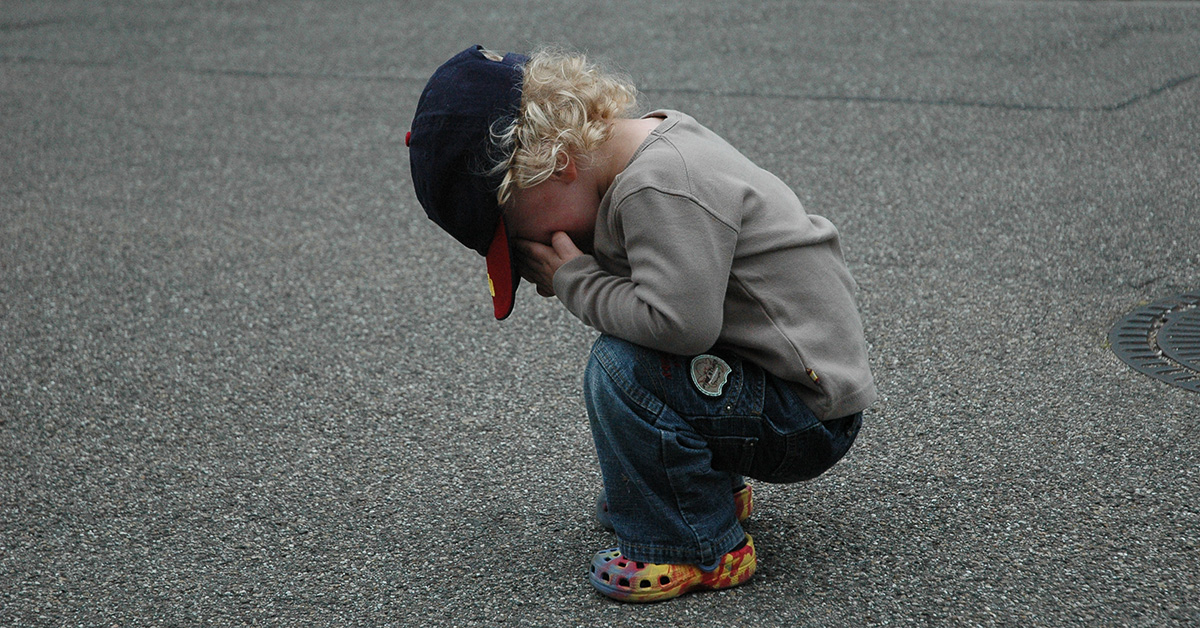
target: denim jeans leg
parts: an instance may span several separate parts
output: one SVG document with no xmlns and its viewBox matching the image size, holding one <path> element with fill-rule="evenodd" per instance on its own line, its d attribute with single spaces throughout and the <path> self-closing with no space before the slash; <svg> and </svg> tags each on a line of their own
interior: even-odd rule
<svg viewBox="0 0 1200 628">
<path fill-rule="evenodd" d="M 585 398 L 612 519 L 622 553 L 631 560 L 655 563 L 711 564 L 742 541 L 745 535 L 736 518 L 730 487 L 741 485 L 740 475 L 713 469 L 713 455 L 704 436 L 673 408 L 672 396 L 697 395 L 683 369 L 669 369 L 663 354 L 605 335 L 595 342 L 585 375 Z"/>
</svg>

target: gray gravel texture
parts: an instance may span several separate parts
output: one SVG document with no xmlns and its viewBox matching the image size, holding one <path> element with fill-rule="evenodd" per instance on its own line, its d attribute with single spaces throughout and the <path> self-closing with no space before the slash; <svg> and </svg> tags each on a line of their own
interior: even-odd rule
<svg viewBox="0 0 1200 628">
<path fill-rule="evenodd" d="M 6 0 L 0 11 L 0 626 L 1013 626 L 1192 626 L 1200 624 L 1200 397 L 1133 372 L 1106 347 L 1108 328 L 1137 305 L 1200 287 L 1200 4 L 1193 2 L 605 2 L 152 2 Z M 592 331 L 526 287 L 509 322 L 491 321 L 482 262 L 427 221 L 412 195 L 403 138 L 423 82 L 439 63 L 472 42 L 512 51 L 552 42 L 585 51 L 630 73 L 644 90 L 643 105 L 687 110 L 793 186 L 809 208 L 842 228 L 881 393 L 850 456 L 824 477 L 798 486 L 758 486 L 757 510 L 747 527 L 759 545 L 760 571 L 747 586 L 647 607 L 622 606 L 597 596 L 584 579 L 589 556 L 612 541 L 589 517 L 599 480 L 579 388 Z"/>
</svg>

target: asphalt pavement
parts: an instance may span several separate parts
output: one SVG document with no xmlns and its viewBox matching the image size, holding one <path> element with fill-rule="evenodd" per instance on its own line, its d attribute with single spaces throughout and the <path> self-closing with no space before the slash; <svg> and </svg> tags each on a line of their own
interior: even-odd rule
<svg viewBox="0 0 1200 628">
<path fill-rule="evenodd" d="M 1197 626 L 1200 618 L 1200 395 L 1132 371 L 1108 347 L 1109 328 L 1137 306 L 1200 287 L 1200 2 L 532 2 L 327 2 L 12 0 L 0 4 L 0 626 Z M 650 606 L 624 606 L 596 595 L 584 577 L 591 555 L 613 541 L 590 517 L 599 479 L 579 386 L 593 332 L 526 286 L 510 321 L 492 321 L 482 261 L 426 220 L 412 192 L 403 140 L 424 80 L 443 60 L 472 43 L 521 52 L 548 43 L 584 51 L 634 77 L 645 107 L 686 110 L 792 186 L 810 211 L 836 223 L 854 276 L 880 394 L 849 457 L 823 477 L 803 485 L 756 485 L 757 509 L 747 526 L 759 550 L 759 572 L 746 586 Z"/>
</svg>

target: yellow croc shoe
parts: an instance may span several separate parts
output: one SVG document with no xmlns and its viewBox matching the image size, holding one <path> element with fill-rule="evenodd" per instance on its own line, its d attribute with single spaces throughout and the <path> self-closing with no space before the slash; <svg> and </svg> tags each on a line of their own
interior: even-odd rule
<svg viewBox="0 0 1200 628">
<path fill-rule="evenodd" d="M 739 548 L 723 555 L 716 569 L 708 573 L 695 565 L 657 564 L 631 561 L 623 557 L 619 549 L 614 548 L 598 552 L 593 559 L 588 580 L 603 595 L 620 601 L 641 603 L 667 600 L 693 590 L 716 590 L 734 587 L 747 581 L 755 573 L 757 562 L 752 536 L 747 535 L 745 544 Z"/>
</svg>

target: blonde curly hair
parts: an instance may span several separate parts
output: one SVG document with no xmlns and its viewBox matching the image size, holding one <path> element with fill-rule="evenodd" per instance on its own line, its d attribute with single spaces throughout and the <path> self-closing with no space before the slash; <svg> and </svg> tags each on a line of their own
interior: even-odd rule
<svg viewBox="0 0 1200 628">
<path fill-rule="evenodd" d="M 510 201 L 516 189 L 532 187 L 548 179 L 566 167 L 569 159 L 574 159 L 586 167 L 590 154 L 611 137 L 612 121 L 622 117 L 636 107 L 637 90 L 626 76 L 607 72 L 581 55 L 575 55 L 553 49 L 541 49 L 532 54 L 524 70 L 520 113 L 507 126 L 492 131 L 493 154 L 501 156 L 491 173 L 502 178 L 496 194 L 502 208 Z"/>
</svg>

